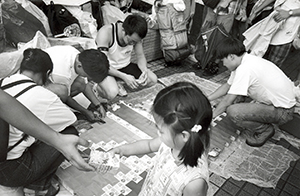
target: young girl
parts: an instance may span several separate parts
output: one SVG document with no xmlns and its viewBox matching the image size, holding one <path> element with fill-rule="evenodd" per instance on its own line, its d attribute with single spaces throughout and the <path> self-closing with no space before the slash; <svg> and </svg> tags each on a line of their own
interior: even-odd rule
<svg viewBox="0 0 300 196">
<path fill-rule="evenodd" d="M 141 189 L 140 196 L 164 196 L 168 195 L 177 196 L 195 196 L 206 195 L 208 187 L 208 182 L 209 174 L 206 154 L 209 143 L 209 133 L 208 129 L 210 125 L 212 117 L 212 112 L 210 103 L 203 93 L 193 84 L 186 82 L 179 82 L 167 87 L 159 92 L 154 101 L 152 110 L 154 119 L 159 132 L 159 137 L 148 140 L 141 140 L 134 143 L 122 145 L 112 150 L 113 153 L 127 156 L 154 152 L 158 152 L 154 160 L 153 166 L 149 172 Z"/>
</svg>

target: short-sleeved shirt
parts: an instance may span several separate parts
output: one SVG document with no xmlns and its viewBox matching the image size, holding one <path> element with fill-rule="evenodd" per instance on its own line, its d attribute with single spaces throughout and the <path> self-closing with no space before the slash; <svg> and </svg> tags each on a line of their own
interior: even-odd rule
<svg viewBox="0 0 300 196">
<path fill-rule="evenodd" d="M 294 85 L 292 81 L 287 77 L 281 69 L 271 62 L 264 59 L 263 58 L 248 54 L 245 54 L 240 65 L 238 66 L 236 70 L 231 72 L 230 78 L 228 80 L 228 84 L 231 86 L 227 94 L 241 95 L 250 97 L 254 100 L 267 105 L 273 105 L 276 107 L 289 108 L 293 107 L 296 103 L 294 91 Z"/>
<path fill-rule="evenodd" d="M 75 68 L 74 66 L 76 57 L 80 52 L 75 48 L 71 46 L 64 45 L 62 46 L 55 46 L 45 49 L 45 50 L 49 55 L 53 63 L 53 70 L 49 78 L 53 83 L 62 84 L 67 85 L 68 89 L 70 93 L 71 86 L 74 81 L 77 77 L 79 75 L 75 72 Z"/>
<path fill-rule="evenodd" d="M 154 159 L 153 166 L 150 171 L 149 171 L 141 190 L 138 196 L 182 196 L 184 188 L 192 181 L 198 179 L 204 179 L 208 184 L 209 177 L 209 173 L 207 160 L 205 156 L 198 159 L 198 166 L 194 167 L 186 166 L 183 164 L 177 164 L 173 156 L 171 148 L 162 143 L 155 158 Z"/>
<path fill-rule="evenodd" d="M 300 24 L 300 16 L 293 16 L 288 18 L 287 18 L 280 28 L 274 35 L 271 40 L 270 44 L 275 45 L 281 45 L 286 44 L 292 42 L 296 35 L 298 31 L 298 28 Z M 281 8 L 279 9 L 287 10 L 296 9 L 300 8 L 300 0 L 276 0 L 274 7 L 274 9 Z"/>
<path fill-rule="evenodd" d="M 67 127 L 71 125 L 76 121 L 76 117 L 72 111 L 61 101 L 57 95 L 45 88 L 41 86 L 37 86 L 27 91 L 16 99 L 21 103 L 27 108 L 36 116 L 42 121 L 54 130 L 58 132 L 62 131 Z M 9 152 L 8 152 L 7 156 L 7 160 L 10 160 L 18 158 L 22 155 L 26 148 L 30 146 L 35 142 L 35 138 L 29 136 L 29 138 L 23 141 Z M 9 146 L 12 146 L 23 137 L 23 132 L 14 127 L 10 125 L 9 140 Z M 17 85 L 6 90 L 5 91 L 12 96 L 17 94 L 28 86 L 32 85 L 32 83 L 25 83 L 23 84 Z M 5 85 L 15 81 L 26 79 L 26 80 L 31 79 L 26 76 L 21 74 L 16 74 L 4 79 L 2 85 Z"/>
</svg>

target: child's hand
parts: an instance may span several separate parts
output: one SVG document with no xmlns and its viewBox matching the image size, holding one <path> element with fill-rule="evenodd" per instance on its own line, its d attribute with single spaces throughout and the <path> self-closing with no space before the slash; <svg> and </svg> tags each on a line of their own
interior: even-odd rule
<svg viewBox="0 0 300 196">
<path fill-rule="evenodd" d="M 112 154 L 112 157 L 116 156 L 115 155 L 115 154 L 119 154 L 121 158 L 122 155 L 123 157 L 123 154 L 121 148 L 117 147 L 115 148 L 114 148 L 109 151 L 108 152 Z"/>
</svg>

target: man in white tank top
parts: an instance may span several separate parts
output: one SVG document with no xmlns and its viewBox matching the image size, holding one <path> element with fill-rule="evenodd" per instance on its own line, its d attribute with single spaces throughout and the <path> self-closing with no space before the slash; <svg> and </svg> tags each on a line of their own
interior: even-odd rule
<svg viewBox="0 0 300 196">
<path fill-rule="evenodd" d="M 119 93 L 119 86 L 116 80 L 122 80 L 130 89 L 139 89 L 145 86 L 153 86 L 157 81 L 157 76 L 147 68 L 147 62 L 143 51 L 142 40 L 147 35 L 147 23 L 145 19 L 138 15 L 134 14 L 126 17 L 124 22 L 119 21 L 114 24 L 105 25 L 99 30 L 95 41 L 99 50 L 107 55 L 110 65 L 109 75 L 102 83 L 97 85 L 97 90 L 100 96 L 110 100 L 116 97 Z M 137 64 L 131 62 L 131 56 L 133 49 L 137 57 Z"/>
</svg>

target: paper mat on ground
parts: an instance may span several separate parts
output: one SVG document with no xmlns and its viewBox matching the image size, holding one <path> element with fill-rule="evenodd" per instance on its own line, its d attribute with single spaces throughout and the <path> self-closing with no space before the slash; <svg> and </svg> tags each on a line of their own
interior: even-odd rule
<svg viewBox="0 0 300 196">
<path fill-rule="evenodd" d="M 199 87 L 206 95 L 208 95 L 215 91 L 219 86 L 220 88 L 220 84 L 201 78 L 197 76 L 196 76 L 194 72 L 188 72 L 184 73 L 180 73 L 174 74 L 173 75 L 161 78 L 158 80 L 161 82 L 166 86 L 168 86 L 177 82 L 181 81 L 185 81 L 193 83 Z"/>
<path fill-rule="evenodd" d="M 162 83 L 157 83 L 157 84 L 151 87 L 136 91 L 131 91 L 125 84 L 124 86 L 128 92 L 128 93 L 127 97 L 117 97 L 115 100 L 116 102 L 120 100 L 133 104 L 133 105 L 150 100 L 153 100 L 159 91 L 163 89 L 165 87 L 180 81 L 185 81 L 190 82 L 196 85 L 202 90 L 205 95 L 208 95 L 215 91 L 220 85 L 211 81 L 196 76 L 194 72 L 187 72 L 185 73 L 179 73 L 157 79 Z"/>
<path fill-rule="evenodd" d="M 164 77 L 158 80 L 166 86 L 168 86 L 177 82 L 183 81 L 190 82 L 194 84 L 207 96 L 214 92 L 217 89 L 221 86 L 220 84 L 204 79 L 197 76 L 196 76 L 194 72 L 188 72 L 184 73 L 180 73 L 174 74 L 170 76 Z M 219 102 L 219 100 L 215 100 L 210 104 L 215 105 Z"/>
<path fill-rule="evenodd" d="M 299 149 L 300 149 L 300 139 L 295 137 L 292 135 L 284 131 L 283 131 L 277 127 L 276 128 L 276 133 L 273 138 L 277 140 L 280 140 L 281 138 L 286 140 L 287 141 L 293 146 Z"/>
<path fill-rule="evenodd" d="M 261 187 L 275 187 L 282 174 L 289 168 L 289 163 L 298 159 L 299 156 L 287 149 L 281 146 L 268 142 L 264 145 L 262 147 L 256 148 L 248 146 L 245 142 L 245 140 L 238 139 L 225 149 L 215 161 L 210 163 L 210 170 L 218 175 L 228 178 L 231 177 L 237 180 L 242 180 L 250 182 L 257 185 Z"/>
<path fill-rule="evenodd" d="M 161 84 L 157 83 L 157 84 L 151 87 L 136 91 L 132 92 L 130 92 L 126 86 L 125 84 L 124 86 L 128 91 L 128 95 L 125 97 L 115 97 L 117 98 L 113 101 L 115 102 L 119 102 L 117 101 L 122 100 L 128 103 L 130 103 L 134 105 L 142 102 L 148 100 L 153 100 L 158 92 L 165 87 Z"/>
</svg>

